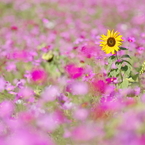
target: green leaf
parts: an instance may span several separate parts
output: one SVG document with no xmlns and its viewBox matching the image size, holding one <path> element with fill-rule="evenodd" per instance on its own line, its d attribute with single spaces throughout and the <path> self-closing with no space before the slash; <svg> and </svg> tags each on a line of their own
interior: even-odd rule
<svg viewBox="0 0 145 145">
<path fill-rule="evenodd" d="M 113 62 L 116 57 L 117 56 L 113 55 L 109 57 L 108 60 L 109 63 Z"/>
<path fill-rule="evenodd" d="M 115 59 L 116 57 L 117 56 L 113 55 L 109 57 L 111 59 Z"/>
<path fill-rule="evenodd" d="M 119 73 L 119 69 L 111 69 L 108 75 L 111 77 L 116 77 Z"/>
<path fill-rule="evenodd" d="M 133 82 L 135 82 L 133 78 L 131 77 L 126 79 L 128 80 L 128 81 L 132 83 Z"/>
<path fill-rule="evenodd" d="M 128 66 L 126 65 L 124 66 L 123 67 L 122 65 L 121 70 L 125 72 L 128 70 Z"/>
<path fill-rule="evenodd" d="M 124 47 L 120 47 L 119 46 L 120 50 L 128 50 L 128 49 Z"/>
<path fill-rule="evenodd" d="M 115 64 L 118 69 L 120 69 L 122 65 L 123 62 L 122 61 L 120 62 L 116 62 Z"/>
<path fill-rule="evenodd" d="M 136 74 L 132 76 L 133 80 L 135 80 L 135 82 L 138 78 L 139 74 Z"/>
<path fill-rule="evenodd" d="M 127 88 L 129 84 L 128 80 L 126 79 L 124 80 L 123 81 L 119 86 L 121 88 Z"/>
<path fill-rule="evenodd" d="M 109 70 L 112 65 L 113 61 L 115 61 L 116 58 L 118 58 L 114 55 L 110 56 L 108 59 L 108 63 L 109 63 L 107 67 L 107 72 Z"/>
<path fill-rule="evenodd" d="M 130 67 L 126 65 L 120 68 L 122 69 L 120 70 L 124 71 L 124 76 L 128 78 L 130 76 L 131 72 L 131 67 Z"/>
<path fill-rule="evenodd" d="M 126 54 L 121 57 L 122 58 L 130 58 L 130 59 L 132 58 L 128 55 Z"/>
<path fill-rule="evenodd" d="M 108 65 L 106 70 L 109 71 L 109 69 L 110 69 L 112 64 L 111 63 L 109 64 Z"/>
<path fill-rule="evenodd" d="M 125 76 L 128 77 L 130 76 L 131 72 L 131 68 L 129 66 L 128 69 L 125 73 Z"/>
<path fill-rule="evenodd" d="M 123 60 L 121 61 L 125 62 L 131 66 L 132 66 L 130 62 L 126 60 Z"/>
</svg>

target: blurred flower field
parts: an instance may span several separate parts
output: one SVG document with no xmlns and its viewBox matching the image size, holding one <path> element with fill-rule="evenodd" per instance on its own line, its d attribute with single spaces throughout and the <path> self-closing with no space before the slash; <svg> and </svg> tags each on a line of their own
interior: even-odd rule
<svg viewBox="0 0 145 145">
<path fill-rule="evenodd" d="M 0 0 L 0 145 L 145 145 L 145 62 L 145 15 L 144 0 L 119 0 L 115 1 L 105 0 Z"/>
</svg>

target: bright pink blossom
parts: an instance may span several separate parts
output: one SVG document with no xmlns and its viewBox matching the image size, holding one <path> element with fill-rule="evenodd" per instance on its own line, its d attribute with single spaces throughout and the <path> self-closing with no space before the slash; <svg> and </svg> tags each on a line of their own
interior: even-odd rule
<svg viewBox="0 0 145 145">
<path fill-rule="evenodd" d="M 92 81 L 92 83 L 94 91 L 96 90 L 98 92 L 102 94 L 105 93 L 105 92 L 107 88 L 107 84 L 104 80 L 100 80 L 96 79 Z"/>
<path fill-rule="evenodd" d="M 69 76 L 70 77 L 74 79 L 76 79 L 82 76 L 84 71 L 85 70 L 81 67 L 78 67 L 74 64 L 70 64 L 66 66 L 65 69 Z"/>
<path fill-rule="evenodd" d="M 31 73 L 31 77 L 32 81 L 33 81 L 37 83 L 42 83 L 46 80 L 47 76 L 45 71 L 41 69 L 34 69 Z"/>
<path fill-rule="evenodd" d="M 128 42 L 132 42 L 130 43 L 135 42 L 135 38 L 133 37 L 129 37 L 127 38 Z"/>
</svg>

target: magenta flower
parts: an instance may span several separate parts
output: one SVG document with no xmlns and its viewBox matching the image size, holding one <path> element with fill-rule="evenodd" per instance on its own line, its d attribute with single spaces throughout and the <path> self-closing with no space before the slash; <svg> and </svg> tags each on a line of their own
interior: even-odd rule
<svg viewBox="0 0 145 145">
<path fill-rule="evenodd" d="M 124 101 L 124 104 L 127 106 L 131 106 L 136 104 L 137 102 L 137 100 L 136 99 L 131 97 L 127 97 Z"/>
<path fill-rule="evenodd" d="M 130 43 L 135 42 L 135 38 L 133 37 L 129 37 L 127 38 L 128 42 L 132 42 Z"/>
<path fill-rule="evenodd" d="M 92 83 L 94 91 L 96 90 L 98 92 L 102 94 L 105 93 L 105 92 L 107 88 L 107 84 L 104 80 L 100 80 L 96 79 L 92 81 Z"/>
<path fill-rule="evenodd" d="M 106 81 L 108 84 L 113 83 L 118 79 L 114 77 L 110 78 L 107 78 Z"/>
<path fill-rule="evenodd" d="M 28 58 L 30 54 L 27 52 L 23 50 L 23 51 L 18 50 L 18 51 L 13 52 L 12 56 L 14 60 L 17 59 L 17 60 L 21 60 L 27 62 L 28 61 L 27 58 Z"/>
<path fill-rule="evenodd" d="M 81 67 L 78 67 L 74 64 L 70 64 L 66 66 L 65 69 L 69 76 L 70 77 L 73 79 L 76 79 L 82 76 L 84 71 L 85 70 Z"/>
<path fill-rule="evenodd" d="M 90 41 L 88 42 L 86 42 L 88 43 L 84 45 L 81 49 L 82 54 L 86 57 L 88 58 L 92 58 L 93 57 L 97 58 L 101 57 L 101 51 L 100 50 L 94 42 Z"/>
<path fill-rule="evenodd" d="M 31 73 L 31 78 L 33 82 L 38 83 L 42 83 L 46 80 L 47 76 L 45 71 L 41 69 L 34 69 Z"/>
<path fill-rule="evenodd" d="M 99 119 L 103 119 L 107 118 L 107 112 L 111 111 L 109 110 L 109 106 L 105 103 L 101 104 L 95 104 L 97 105 L 92 108 L 92 113 L 91 111 L 93 119 L 96 119 L 94 120 Z"/>
<path fill-rule="evenodd" d="M 16 31 L 18 30 L 18 27 L 16 26 L 11 26 L 10 30 L 11 28 L 11 30 Z"/>
</svg>

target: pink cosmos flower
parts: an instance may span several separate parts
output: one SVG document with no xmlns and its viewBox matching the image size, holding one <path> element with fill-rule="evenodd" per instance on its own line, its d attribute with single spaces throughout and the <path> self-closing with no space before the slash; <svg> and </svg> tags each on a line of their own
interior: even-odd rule
<svg viewBox="0 0 145 145">
<path fill-rule="evenodd" d="M 13 134 L 10 136 L 4 141 L 7 143 L 2 145 L 11 145 L 13 143 L 15 145 L 54 145 L 53 141 L 48 137 L 50 136 L 46 136 L 44 133 L 32 130 L 33 129 L 28 129 L 26 126 L 25 128 L 21 128 L 18 130 L 14 130 Z"/>
<path fill-rule="evenodd" d="M 29 55 L 29 53 L 23 50 L 23 51 L 18 50 L 18 51 L 13 52 L 12 57 L 15 61 L 16 58 L 18 60 L 27 61 L 27 59 Z"/>
<path fill-rule="evenodd" d="M 81 50 L 81 51 L 85 57 L 90 58 L 94 57 L 99 58 L 101 55 L 101 51 L 100 50 L 94 42 L 90 41 L 88 42 L 87 43 L 87 44 L 82 47 Z"/>
<path fill-rule="evenodd" d="M 18 88 L 23 88 L 26 82 L 25 79 L 20 79 L 22 80 L 15 80 L 15 83 Z"/>
<path fill-rule="evenodd" d="M 66 90 L 67 91 L 73 94 L 74 95 L 84 95 L 88 93 L 88 87 L 87 83 L 79 81 L 73 81 L 75 82 L 71 82 L 67 85 Z"/>
<path fill-rule="evenodd" d="M 65 69 L 69 76 L 70 77 L 73 79 L 76 79 L 82 76 L 84 71 L 85 70 L 81 67 L 78 67 L 74 64 L 70 64 L 66 66 Z"/>
<path fill-rule="evenodd" d="M 130 97 L 126 97 L 125 101 L 124 99 L 124 103 L 127 107 L 128 106 L 136 105 L 137 104 L 137 100 L 134 98 Z"/>
<path fill-rule="evenodd" d="M 136 49 L 137 52 L 135 53 L 136 57 L 138 54 L 139 56 L 144 53 L 145 48 L 141 46 L 137 46 Z"/>
<path fill-rule="evenodd" d="M 85 120 L 87 118 L 88 114 L 88 110 L 84 108 L 80 108 L 76 110 L 75 109 L 74 116 L 75 118 L 79 120 Z"/>
<path fill-rule="evenodd" d="M 14 108 L 14 106 L 12 102 L 10 101 L 3 101 L 0 105 L 0 117 L 10 117 L 12 115 Z"/>
<path fill-rule="evenodd" d="M 45 103 L 45 101 L 50 101 L 50 102 L 55 100 L 59 95 L 60 94 L 59 91 L 58 87 L 54 86 L 48 86 L 50 87 L 46 87 L 42 93 L 42 97 Z"/>
<path fill-rule="evenodd" d="M 92 112 L 91 111 L 93 119 L 96 119 L 94 120 L 99 119 L 103 119 L 107 118 L 107 112 L 110 111 L 109 108 L 106 103 L 104 104 L 97 104 L 97 105 L 93 107 Z"/>
<path fill-rule="evenodd" d="M 92 81 L 93 90 L 95 91 L 96 90 L 98 92 L 102 94 L 105 93 L 105 92 L 107 88 L 107 84 L 104 80 L 100 80 L 96 79 Z"/>
<path fill-rule="evenodd" d="M 8 62 L 6 65 L 6 69 L 8 72 L 15 71 L 16 71 L 16 66 L 15 62 Z"/>
<path fill-rule="evenodd" d="M 33 113 L 31 112 L 22 112 L 19 114 L 19 118 L 21 122 L 24 122 L 29 123 L 33 121 L 34 119 L 35 118 Z"/>
<path fill-rule="evenodd" d="M 16 26 L 11 26 L 10 30 L 11 28 L 11 30 L 16 31 L 18 30 L 18 27 Z"/>
<path fill-rule="evenodd" d="M 108 84 L 113 83 L 118 79 L 114 77 L 110 78 L 107 78 L 106 81 Z"/>
<path fill-rule="evenodd" d="M 127 38 L 128 42 L 132 42 L 130 43 L 135 42 L 135 38 L 133 37 L 129 37 Z"/>
<path fill-rule="evenodd" d="M 45 71 L 41 69 L 34 69 L 31 73 L 31 78 L 33 82 L 38 83 L 42 83 L 46 80 L 47 76 Z"/>
<path fill-rule="evenodd" d="M 15 89 L 15 86 L 10 83 L 11 82 L 6 82 L 5 88 L 7 91 L 11 91 Z"/>
<path fill-rule="evenodd" d="M 18 94 L 20 97 L 30 102 L 33 102 L 34 100 L 34 93 L 32 89 L 27 87 L 24 87 L 22 90 L 21 88 Z"/>
<path fill-rule="evenodd" d="M 83 81 L 88 81 L 92 79 L 94 79 L 92 78 L 96 75 L 93 71 L 92 68 L 89 68 L 85 70 L 85 75 L 83 75 L 82 80 Z M 89 67 L 91 66 L 86 66 Z"/>
<path fill-rule="evenodd" d="M 77 141 L 88 141 L 92 139 L 96 136 L 96 132 L 95 128 L 91 125 L 88 125 L 84 124 L 86 125 L 81 125 L 77 127 L 74 128 L 71 135 L 72 138 Z"/>
</svg>

